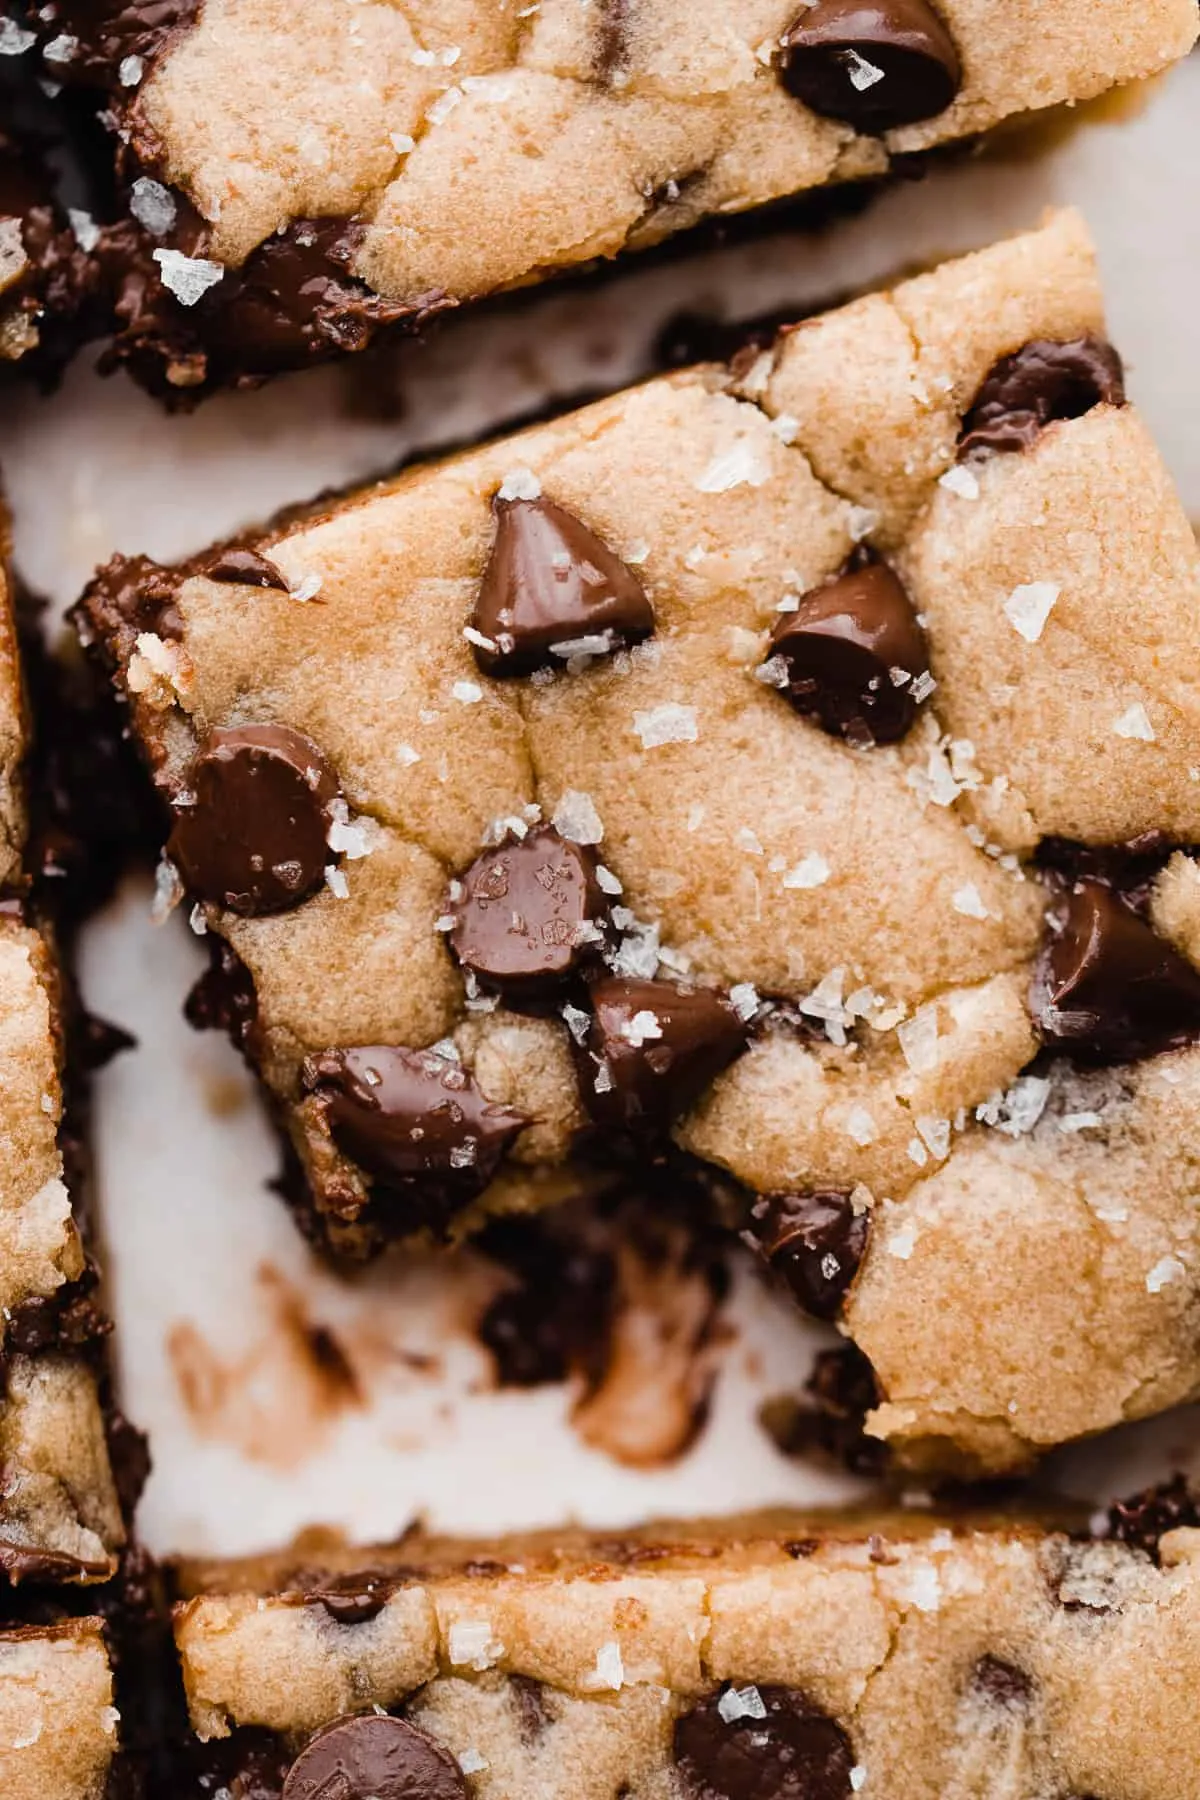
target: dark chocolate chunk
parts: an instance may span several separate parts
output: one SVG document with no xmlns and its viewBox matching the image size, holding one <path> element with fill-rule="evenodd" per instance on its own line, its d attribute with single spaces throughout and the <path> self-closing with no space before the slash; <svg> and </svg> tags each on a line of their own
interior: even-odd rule
<svg viewBox="0 0 1200 1800">
<path fill-rule="evenodd" d="M 248 917 L 294 908 L 320 886 L 332 856 L 327 846 L 331 803 L 338 793 L 337 778 L 317 745 L 288 726 L 268 724 L 215 729 L 189 769 L 191 803 L 175 802 L 175 825 L 167 848 L 191 893 Z"/>
<path fill-rule="evenodd" d="M 460 963 L 484 984 L 513 1000 L 537 999 L 556 989 L 595 958 L 610 905 L 597 881 L 597 859 L 592 848 L 566 840 L 551 826 L 543 826 L 525 836 L 484 852 L 461 877 L 461 897 L 448 903 L 455 923 L 447 938 Z"/>
<path fill-rule="evenodd" d="M 383 1046 L 331 1049 L 304 1061 L 302 1087 L 320 1099 L 334 1141 L 347 1156 L 383 1183 L 431 1182 L 470 1197 L 489 1183 L 512 1140 L 531 1122 L 525 1112 L 489 1101 L 460 1063 L 433 1052 Z"/>
<path fill-rule="evenodd" d="M 1034 340 L 998 362 L 988 374 L 963 422 L 958 449 L 959 461 L 991 454 L 1016 452 L 1029 448 L 1051 422 L 1079 418 L 1100 404 L 1125 405 L 1123 364 L 1113 345 L 1090 334 L 1073 341 Z"/>
<path fill-rule="evenodd" d="M 199 571 L 210 580 L 223 583 L 241 584 L 289 592 L 289 585 L 285 576 L 273 561 L 253 549 L 235 546 L 222 551 Z"/>
<path fill-rule="evenodd" d="M 996 1706 L 1013 1711 L 1024 1710 L 1030 1705 L 1034 1690 L 1032 1678 L 1023 1670 L 1010 1662 L 986 1653 L 976 1664 L 971 1674 L 970 1683 L 971 1691 Z"/>
<path fill-rule="evenodd" d="M 848 566 L 837 577 L 804 595 L 796 611 L 781 614 L 770 638 L 771 656 L 782 656 L 788 676 L 785 693 L 799 712 L 814 718 L 824 730 L 858 744 L 892 743 L 906 735 L 919 706 L 912 684 L 930 672 L 927 641 L 908 595 L 894 571 L 884 563 L 870 560 L 861 566 Z"/>
<path fill-rule="evenodd" d="M 1146 1552 L 1157 1562 L 1159 1557 L 1159 1543 L 1164 1534 L 1178 1528 L 1200 1529 L 1200 1501 L 1184 1475 L 1176 1474 L 1171 1480 L 1115 1503 L 1108 1512 L 1109 1534 L 1119 1541 Z"/>
<path fill-rule="evenodd" d="M 515 676 L 544 665 L 563 667 L 574 643 L 601 650 L 644 639 L 654 631 L 654 613 L 639 580 L 628 566 L 573 514 L 550 500 L 496 499 L 496 536 L 471 619 L 472 627 L 495 647 L 473 646 L 478 667 L 491 676 Z"/>
<path fill-rule="evenodd" d="M 836 1319 L 865 1256 L 870 1228 L 869 1211 L 856 1212 L 848 1192 L 818 1191 L 759 1201 L 753 1232 L 771 1269 L 783 1277 L 798 1303 L 815 1318 Z"/>
<path fill-rule="evenodd" d="M 845 1800 L 852 1793 L 851 1772 L 857 1762 L 846 1732 L 802 1691 L 776 1686 L 760 1686 L 750 1692 L 758 1695 L 758 1705 L 748 1698 L 745 1711 L 727 1721 L 720 1712 L 721 1696 L 712 1695 L 675 1721 L 674 1753 L 681 1785 L 689 1800 Z"/>
<path fill-rule="evenodd" d="M 1073 1055 L 1103 1062 L 1132 1062 L 1200 1039 L 1200 973 L 1112 890 L 1095 879 L 1078 882 L 1052 919 L 1032 987 L 1031 1012 L 1045 1042 Z"/>
<path fill-rule="evenodd" d="M 467 1800 L 467 1784 L 454 1757 L 419 1728 L 404 1720 L 377 1713 L 340 1719 L 318 1732 L 290 1767 L 283 1789 L 283 1800 Z"/>
<path fill-rule="evenodd" d="M 927 0 L 819 0 L 804 10 L 783 37 L 780 77 L 787 91 L 818 114 L 848 123 L 861 132 L 878 134 L 937 115 L 951 104 L 962 85 L 962 67 L 955 43 L 943 20 Z"/>
<path fill-rule="evenodd" d="M 746 1046 L 749 1030 L 725 998 L 707 989 L 683 987 L 671 982 L 613 977 L 597 981 L 590 989 L 593 1020 L 584 1044 L 572 1042 L 584 1104 L 600 1125 L 634 1131 L 664 1129 Z"/>
</svg>

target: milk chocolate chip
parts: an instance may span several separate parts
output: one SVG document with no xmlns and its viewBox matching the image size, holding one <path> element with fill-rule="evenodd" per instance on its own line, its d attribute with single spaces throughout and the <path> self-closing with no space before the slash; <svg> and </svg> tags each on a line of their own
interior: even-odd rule
<svg viewBox="0 0 1200 1800">
<path fill-rule="evenodd" d="M 683 1791 L 690 1800 L 848 1800 L 855 1758 L 848 1735 L 802 1691 L 772 1685 L 737 1689 L 735 1683 L 720 1694 L 711 1696 L 675 1721 L 674 1754 Z M 740 1698 L 731 1708 L 728 1696 L 735 1690 Z"/>
<path fill-rule="evenodd" d="M 824 730 L 858 744 L 895 742 L 903 737 L 913 722 L 920 701 L 912 687 L 930 672 L 926 639 L 906 590 L 893 570 L 884 563 L 874 561 L 846 569 L 837 577 L 804 595 L 796 611 L 781 614 L 770 638 L 771 655 L 783 657 L 788 677 L 785 693 L 799 712 L 815 718 Z"/>
<path fill-rule="evenodd" d="M 815 1192 L 760 1201 L 754 1233 L 771 1268 L 783 1277 L 800 1305 L 816 1318 L 836 1319 L 865 1255 L 870 1229 L 870 1212 L 856 1211 L 848 1193 L 833 1191 Z"/>
<path fill-rule="evenodd" d="M 330 855 L 326 842 L 331 802 L 338 793 L 338 781 L 322 752 L 307 737 L 285 725 L 254 725 L 213 730 L 189 771 L 190 799 L 175 801 L 175 823 L 167 848 L 191 893 L 248 917 L 294 908 L 321 884 Z"/>
<path fill-rule="evenodd" d="M 749 1030 L 726 999 L 708 989 L 688 989 L 670 982 L 612 977 L 596 982 L 589 991 L 594 1020 L 584 1044 L 573 1043 L 584 1105 L 600 1125 L 633 1130 L 661 1127 L 686 1108 L 745 1047 Z"/>
<path fill-rule="evenodd" d="M 1080 880 L 1066 898 L 1065 908 L 1052 922 L 1034 980 L 1031 997 L 1033 1016 L 1046 1043 L 1073 1054 L 1104 1062 L 1131 1062 L 1200 1039 L 1200 973 L 1113 891 L 1098 880 Z"/>
<path fill-rule="evenodd" d="M 305 1060 L 301 1077 L 304 1090 L 319 1097 L 333 1138 L 342 1152 L 383 1183 L 431 1182 L 469 1197 L 489 1183 L 511 1141 L 531 1121 L 522 1111 L 489 1101 L 460 1063 L 434 1052 L 382 1046 L 329 1050 Z"/>
<path fill-rule="evenodd" d="M 953 39 L 938 13 L 924 0 L 818 0 L 804 10 L 783 37 L 780 77 L 788 92 L 820 115 L 840 120 L 863 132 L 877 134 L 932 117 L 948 108 L 962 85 L 961 62 Z"/>
<path fill-rule="evenodd" d="M 575 647 L 597 653 L 646 638 L 654 631 L 654 613 L 642 587 L 632 570 L 572 513 L 548 500 L 497 500 L 493 503 L 498 527 L 470 624 L 488 643 L 474 646 L 476 661 L 491 676 L 518 676 L 540 666 L 563 666 Z"/>
<path fill-rule="evenodd" d="M 1028 449 L 1051 422 L 1081 417 L 1101 403 L 1122 406 L 1125 402 L 1123 363 L 1113 345 L 1090 334 L 1071 341 L 1033 340 L 992 368 L 964 419 L 958 447 L 959 461 Z"/>
<path fill-rule="evenodd" d="M 610 907 L 597 879 L 595 853 L 588 847 L 564 839 L 552 826 L 544 826 L 517 840 L 484 852 L 461 878 L 461 896 L 448 904 L 455 923 L 447 938 L 460 963 L 485 985 L 512 999 L 533 1000 L 555 990 L 594 957 Z"/>
<path fill-rule="evenodd" d="M 421 1730 L 403 1719 L 375 1714 L 343 1718 L 320 1730 L 292 1764 L 284 1784 L 282 1800 L 467 1800 L 468 1785 L 452 1755 Z"/>
</svg>

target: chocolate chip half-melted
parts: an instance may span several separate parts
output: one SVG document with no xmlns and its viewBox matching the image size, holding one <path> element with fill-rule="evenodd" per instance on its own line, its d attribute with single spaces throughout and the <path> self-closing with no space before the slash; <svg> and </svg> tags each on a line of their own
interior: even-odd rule
<svg viewBox="0 0 1200 1800">
<path fill-rule="evenodd" d="M 491 1180 L 506 1149 L 531 1120 L 520 1110 L 489 1101 L 461 1064 L 434 1052 L 382 1046 L 329 1050 L 305 1060 L 301 1080 L 305 1092 L 317 1096 L 335 1144 L 350 1158 L 382 1183 L 440 1191 L 446 1198 L 446 1211 L 465 1204 Z"/>
<path fill-rule="evenodd" d="M 818 0 L 803 11 L 783 37 L 779 76 L 787 91 L 818 114 L 845 122 L 865 133 L 877 134 L 936 116 L 951 104 L 963 83 L 962 66 L 955 42 L 939 13 L 925 0 Z"/>
<path fill-rule="evenodd" d="M 675 1721 L 674 1751 L 678 1775 L 687 1800 L 848 1800 L 855 1757 L 848 1734 L 802 1691 L 778 1686 L 761 1686 L 750 1691 L 759 1697 L 742 1715 L 726 1720 L 720 1710 L 722 1696 L 712 1695 Z"/>
<path fill-rule="evenodd" d="M 317 745 L 293 728 L 274 724 L 220 728 L 211 732 L 189 771 L 189 802 L 175 801 L 175 823 L 167 848 L 191 893 L 248 917 L 294 908 L 321 885 L 331 854 L 327 846 L 331 803 L 339 791 L 337 777 Z"/>
<path fill-rule="evenodd" d="M 584 1044 L 572 1043 L 583 1102 L 597 1123 L 620 1130 L 639 1132 L 661 1130 L 700 1095 L 710 1082 L 742 1052 L 748 1040 L 748 1028 L 724 997 L 704 988 L 690 988 L 664 981 L 611 977 L 593 983 L 589 996 L 594 1018 Z"/>
<path fill-rule="evenodd" d="M 198 571 L 208 579 L 220 583 L 247 585 L 288 592 L 288 583 L 282 572 L 273 561 L 256 551 L 246 547 L 232 546 L 220 552 Z"/>
<path fill-rule="evenodd" d="M 574 514 L 546 498 L 495 500 L 496 536 L 471 619 L 472 628 L 489 643 L 473 645 L 479 668 L 491 676 L 516 676 L 546 665 L 564 666 L 576 647 L 596 654 L 647 638 L 654 630 L 654 612 L 639 580 L 630 568 Z"/>
<path fill-rule="evenodd" d="M 1100 404 L 1125 405 L 1123 361 L 1110 343 L 1090 334 L 1071 341 L 1034 340 L 998 362 L 989 373 L 964 419 L 957 452 L 959 461 L 975 460 L 999 453 L 1015 453 L 1029 448 L 1051 422 L 1080 418 Z"/>
<path fill-rule="evenodd" d="M 1049 927 L 1031 989 L 1031 1011 L 1045 1043 L 1073 1055 L 1100 1062 L 1132 1062 L 1200 1039 L 1200 973 L 1113 889 L 1096 878 L 1077 881 L 1050 917 Z"/>
<path fill-rule="evenodd" d="M 598 882 L 596 853 L 589 847 L 567 840 L 552 826 L 545 826 L 483 853 L 460 878 L 461 896 L 449 902 L 449 914 L 455 921 L 447 940 L 462 966 L 486 986 L 515 1001 L 536 1000 L 554 992 L 596 957 L 611 906 Z"/>
<path fill-rule="evenodd" d="M 467 1800 L 468 1785 L 453 1756 L 419 1728 L 404 1720 L 385 1715 L 368 1714 L 340 1719 L 317 1733 L 292 1764 L 284 1783 L 282 1800 Z"/>
<path fill-rule="evenodd" d="M 756 1206 L 753 1233 L 771 1270 L 781 1276 L 800 1305 L 816 1318 L 831 1320 L 838 1316 L 865 1256 L 870 1230 L 870 1212 L 856 1211 L 848 1192 L 817 1191 L 762 1200 Z"/>
<path fill-rule="evenodd" d="M 770 635 L 770 654 L 784 658 L 788 680 L 784 691 L 796 710 L 814 719 L 826 732 L 860 745 L 892 743 L 904 737 L 913 722 L 919 706 L 912 685 L 930 672 L 927 640 L 905 588 L 893 570 L 881 561 L 856 559 L 837 576 L 803 596 L 796 611 L 782 614 Z"/>
</svg>

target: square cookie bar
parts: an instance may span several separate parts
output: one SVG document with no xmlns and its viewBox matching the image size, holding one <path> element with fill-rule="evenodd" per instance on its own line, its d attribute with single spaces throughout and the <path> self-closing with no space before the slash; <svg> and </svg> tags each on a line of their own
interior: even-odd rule
<svg viewBox="0 0 1200 1800">
<path fill-rule="evenodd" d="M 902 0 L 731 0 L 691 8 L 681 0 L 410 0 L 404 5 L 318 0 L 156 0 L 153 5 L 87 0 L 23 0 L 51 78 L 95 89 L 116 136 L 118 168 L 131 213 L 104 243 L 119 328 L 112 357 L 157 394 L 183 404 L 206 391 L 362 348 L 383 325 L 417 325 L 439 311 L 667 238 L 705 218 L 724 218 L 825 184 L 885 174 L 895 158 L 978 133 L 1015 114 L 1085 98 L 1160 69 L 1189 50 L 1198 33 L 1194 0 Z"/>
<path fill-rule="evenodd" d="M 1040 229 L 783 333 L 770 350 L 667 377 L 484 448 L 420 467 L 174 570 L 118 557 L 84 595 L 77 621 L 114 673 L 171 821 L 162 892 L 184 893 L 215 958 L 192 1017 L 228 1024 L 262 1074 L 302 1172 L 300 1210 L 308 1230 L 346 1256 L 419 1234 L 455 1238 L 494 1212 L 537 1207 L 578 1182 L 571 1158 L 716 1170 L 742 1198 L 746 1231 L 810 1313 L 837 1321 L 875 1368 L 870 1429 L 913 1463 L 1012 1469 L 1051 1445 L 1184 1400 L 1200 1384 L 1200 1048 L 1200 801 L 1197 543 L 1107 343 L 1092 250 L 1080 218 L 1061 212 Z"/>
<path fill-rule="evenodd" d="M 457 1545 L 409 1539 L 382 1552 L 319 1551 L 256 1566 L 187 1570 L 175 1628 L 194 1731 L 209 1744 L 173 1791 L 190 1800 L 220 1784 L 268 1800 L 398 1800 L 413 1793 L 437 1800 L 846 1800 L 861 1791 L 885 1800 L 1104 1795 L 1113 1800 L 1174 1800 L 1191 1789 L 1200 1737 L 1184 1697 L 1200 1647 L 1200 1539 L 1194 1510 L 1169 1493 L 1117 1510 L 1117 1536 L 1077 1536 L 1034 1521 L 958 1516 L 766 1517 L 709 1525 L 651 1527 L 618 1541 L 572 1536 Z"/>
<path fill-rule="evenodd" d="M 0 1790 L 7 1800 L 119 1800 L 118 1712 L 114 1704 L 113 1672 L 103 1626 L 98 1618 L 64 1618 L 57 1622 L 0 1626 Z"/>
<path fill-rule="evenodd" d="M 22 865 L 27 823 L 22 777 L 27 735 L 15 626 L 4 574 L 5 543 L 0 540 L 0 1469 L 0 1571 L 12 1581 L 93 1582 L 113 1575 L 126 1532 L 110 1465 L 106 1421 L 94 1352 L 107 1327 L 92 1298 L 94 1278 L 75 1216 L 64 1162 L 65 992 L 49 935 L 33 918 Z"/>
</svg>

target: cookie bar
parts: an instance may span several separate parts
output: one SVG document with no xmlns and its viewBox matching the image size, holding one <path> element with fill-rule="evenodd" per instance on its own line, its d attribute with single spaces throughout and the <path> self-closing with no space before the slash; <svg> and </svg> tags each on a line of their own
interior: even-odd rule
<svg viewBox="0 0 1200 1800">
<path fill-rule="evenodd" d="M 116 1800 L 118 1711 L 114 1704 L 113 1671 L 101 1620 L 93 1618 L 65 1618 L 59 1623 L 6 1626 L 0 1622 L 0 1789 L 8 1800 L 110 1800 Z"/>
<path fill-rule="evenodd" d="M 409 1539 L 380 1553 L 316 1547 L 263 1566 L 187 1570 L 175 1628 L 194 1731 L 213 1746 L 194 1761 L 218 1786 L 292 1800 L 336 1792 L 346 1800 L 396 1800 L 413 1792 L 443 1800 L 615 1800 L 847 1799 L 862 1790 L 883 1800 L 1104 1795 L 1109 1800 L 1170 1800 L 1190 1790 L 1198 1746 L 1183 1699 L 1200 1645 L 1200 1539 L 1194 1510 L 1165 1507 L 1152 1496 L 1115 1518 L 1121 1537 L 1075 1536 L 1040 1522 L 964 1516 L 763 1517 L 720 1524 L 652 1527 L 616 1542 L 569 1534 L 469 1546 Z M 199 1778 L 178 1793 L 212 1792 Z"/>
<path fill-rule="evenodd" d="M 910 1461 L 1016 1468 L 1047 1446 L 1184 1400 L 1200 1385 L 1196 1172 L 1200 1151 L 1200 842 L 1196 542 L 1107 344 L 1091 246 L 1079 217 L 1061 212 L 1040 229 L 781 334 L 769 350 L 660 379 L 550 424 L 400 476 L 175 569 L 118 557 L 84 595 L 77 620 L 112 669 L 171 820 L 162 893 L 183 891 L 215 957 L 192 1016 L 229 1025 L 260 1071 L 293 1145 L 306 1228 L 342 1255 L 367 1254 L 392 1238 L 460 1236 L 493 1212 L 543 1205 L 579 1183 L 570 1158 L 699 1164 L 739 1184 L 749 1235 L 809 1312 L 839 1321 L 876 1369 L 872 1430 Z"/>
<path fill-rule="evenodd" d="M 115 134 L 130 218 L 106 243 L 120 325 L 112 357 L 160 396 L 184 403 L 209 390 L 362 348 L 382 326 L 418 326 L 437 311 L 665 239 L 704 219 L 720 219 L 823 185 L 885 174 L 894 159 L 982 131 L 1015 114 L 1087 97 L 1161 69 L 1193 45 L 1198 20 L 1191 0 L 1010 0 L 1002 9 L 977 0 L 732 0 L 689 10 L 677 0 L 412 1 L 347 7 L 341 0 L 162 0 L 136 6 L 108 0 L 24 0 L 50 77 L 96 89 Z"/>
</svg>

